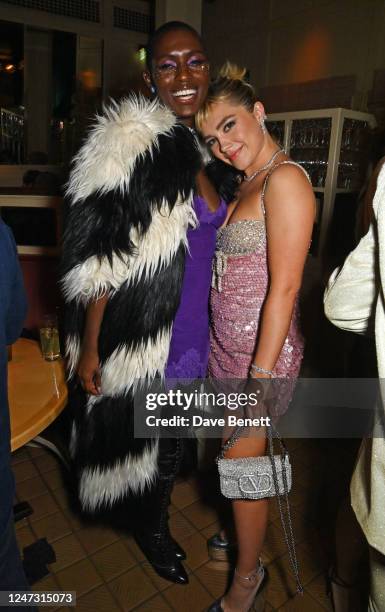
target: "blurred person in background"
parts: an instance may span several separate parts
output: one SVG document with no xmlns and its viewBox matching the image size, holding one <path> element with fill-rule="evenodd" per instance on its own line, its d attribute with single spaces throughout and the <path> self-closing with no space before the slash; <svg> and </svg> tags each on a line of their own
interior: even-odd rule
<svg viewBox="0 0 385 612">
<path fill-rule="evenodd" d="M 380 171 L 385 161 L 385 132 L 375 135 L 373 149 L 367 172 L 367 177 L 359 195 L 359 201 L 357 213 L 356 229 L 357 243 L 366 234 L 374 215 L 373 208 L 373 200 L 377 187 L 377 182 Z"/>
<path fill-rule="evenodd" d="M 0 220 L 0 483 L 1 487 L 0 520 L 0 591 L 13 590 L 25 591 L 29 589 L 23 569 L 15 534 L 13 508 L 15 489 L 13 475 L 11 469 L 10 436 L 10 424 L 7 393 L 7 345 L 13 344 L 20 335 L 26 314 L 27 308 L 21 271 L 18 260 L 16 246 L 10 229 Z M 37 610 L 32 607 L 24 607 L 28 610 Z M 11 610 L 11 606 L 7 607 L 2 610 Z"/>
<path fill-rule="evenodd" d="M 347 258 L 341 269 L 337 269 L 331 277 L 325 295 L 325 314 L 332 323 L 342 329 L 362 334 L 369 332 L 374 328 L 378 371 L 380 379 L 385 378 L 385 177 L 385 168 L 383 164 L 376 180 L 376 190 L 373 202 L 373 214 L 368 231 L 356 248 Z M 370 583 L 369 612 L 385 612 L 385 416 L 384 412 L 385 398 L 383 381 L 380 382 L 381 396 L 374 429 L 371 438 L 365 438 L 362 442 L 351 484 L 351 502 L 356 518 L 369 546 L 370 564 Z M 352 533 L 342 540 L 337 552 L 336 565 L 332 577 L 335 612 L 351 612 L 357 610 L 358 561 L 362 555 L 361 536 L 359 528 L 354 531 L 354 519 Z M 339 536 L 337 524 L 337 542 Z"/>
</svg>

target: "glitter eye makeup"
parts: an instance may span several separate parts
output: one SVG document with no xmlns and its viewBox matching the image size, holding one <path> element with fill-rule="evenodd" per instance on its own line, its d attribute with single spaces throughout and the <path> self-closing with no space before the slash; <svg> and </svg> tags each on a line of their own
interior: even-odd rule
<svg viewBox="0 0 385 612">
<path fill-rule="evenodd" d="M 200 69 L 204 66 L 208 66 L 208 62 L 205 58 L 193 56 L 193 57 L 188 60 L 187 62 L 187 66 L 191 69 Z"/>
<path fill-rule="evenodd" d="M 177 64 L 174 62 L 168 61 L 162 63 L 158 66 L 155 69 L 155 74 L 158 76 L 168 76 L 172 74 L 175 74 L 177 70 Z"/>
<path fill-rule="evenodd" d="M 200 72 L 209 68 L 209 64 L 207 60 L 203 57 L 199 57 L 193 56 L 185 62 L 180 62 L 166 61 L 161 63 L 155 68 L 154 72 L 156 77 L 158 78 L 175 76 L 178 70 L 182 69 L 184 64 L 191 73 Z"/>
</svg>

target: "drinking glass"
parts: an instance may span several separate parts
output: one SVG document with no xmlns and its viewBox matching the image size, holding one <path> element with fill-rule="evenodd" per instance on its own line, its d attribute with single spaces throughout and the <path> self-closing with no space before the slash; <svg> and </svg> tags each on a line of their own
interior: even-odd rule
<svg viewBox="0 0 385 612">
<path fill-rule="evenodd" d="M 43 316 L 42 326 L 40 329 L 40 341 L 42 354 L 45 360 L 50 361 L 57 360 L 60 356 L 60 349 L 58 328 L 57 321 L 57 316 L 54 314 L 48 314 Z"/>
</svg>

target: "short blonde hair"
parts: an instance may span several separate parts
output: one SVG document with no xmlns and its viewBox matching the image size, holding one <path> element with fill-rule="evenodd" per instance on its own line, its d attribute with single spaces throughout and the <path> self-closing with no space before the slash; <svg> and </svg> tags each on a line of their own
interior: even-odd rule
<svg viewBox="0 0 385 612">
<path fill-rule="evenodd" d="M 218 102 L 229 102 L 238 105 L 242 105 L 251 113 L 257 100 L 253 87 L 244 80 L 247 71 L 228 61 L 227 60 L 220 70 L 215 80 L 211 82 L 205 102 L 197 114 L 195 119 L 197 128 L 201 129 L 203 123 L 207 118 L 209 112 L 212 105 Z"/>
</svg>

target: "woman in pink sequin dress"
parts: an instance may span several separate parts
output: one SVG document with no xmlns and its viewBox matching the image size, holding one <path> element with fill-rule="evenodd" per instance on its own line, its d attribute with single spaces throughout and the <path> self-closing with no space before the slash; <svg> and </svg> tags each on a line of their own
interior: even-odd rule
<svg viewBox="0 0 385 612">
<path fill-rule="evenodd" d="M 209 361 L 209 374 L 216 379 L 281 377 L 293 380 L 298 376 L 303 352 L 303 340 L 299 324 L 298 293 L 312 232 L 315 209 L 314 196 L 308 177 L 301 167 L 291 161 L 266 130 L 264 106 L 256 99 L 253 88 L 242 79 L 243 74 L 234 74 L 234 67 L 227 65 L 221 76 L 211 84 L 205 105 L 199 114 L 198 123 L 204 140 L 216 157 L 244 172 L 244 179 L 240 186 L 236 200 L 229 205 L 226 221 L 218 233 L 211 296 L 211 353 Z M 232 500 L 238 548 L 237 564 L 230 589 L 223 598 L 212 605 L 210 611 L 247 612 L 251 607 L 265 575 L 263 566 L 258 560 L 262 549 L 267 521 L 268 504 L 266 500 Z M 240 438 L 225 454 L 229 458 L 266 455 L 266 438 L 252 436 Z"/>
</svg>

